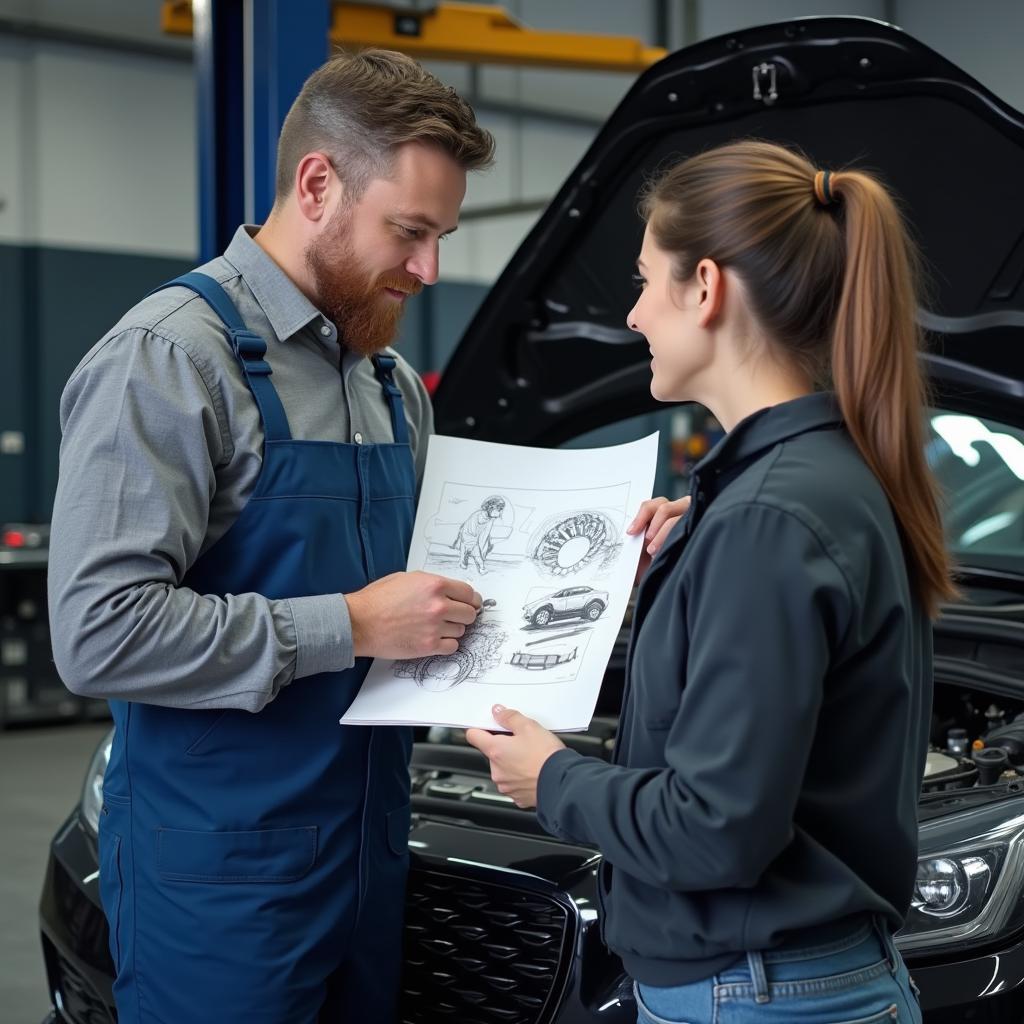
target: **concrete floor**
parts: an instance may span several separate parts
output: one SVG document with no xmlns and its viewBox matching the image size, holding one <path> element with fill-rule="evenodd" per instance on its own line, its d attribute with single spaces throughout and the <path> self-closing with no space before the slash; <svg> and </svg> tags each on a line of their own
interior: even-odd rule
<svg viewBox="0 0 1024 1024">
<path fill-rule="evenodd" d="M 40 1024 L 50 1007 L 38 931 L 38 904 L 50 840 L 77 801 L 89 759 L 110 723 L 100 723 L 0 732 L 0 915 L 0 1016 L 5 1024 Z"/>
</svg>

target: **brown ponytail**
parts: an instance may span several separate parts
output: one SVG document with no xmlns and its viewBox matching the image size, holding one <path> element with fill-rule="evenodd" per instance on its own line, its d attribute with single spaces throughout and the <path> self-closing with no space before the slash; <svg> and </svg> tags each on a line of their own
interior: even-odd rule
<svg viewBox="0 0 1024 1024">
<path fill-rule="evenodd" d="M 918 594 L 933 616 L 940 600 L 954 596 L 935 485 L 923 454 L 925 439 L 922 411 L 926 403 L 926 390 L 918 359 L 920 333 L 915 319 L 917 260 L 894 200 L 877 180 L 861 172 L 848 171 L 831 176 L 832 192 L 840 197 L 845 225 L 846 269 L 832 336 L 832 379 L 846 426 L 864 458 L 881 483 L 895 511 Z"/>
<path fill-rule="evenodd" d="M 709 150 L 672 167 L 644 191 L 640 209 L 659 247 L 673 256 L 675 277 L 689 281 L 701 257 L 731 268 L 744 282 L 749 304 L 776 349 L 795 362 L 818 384 L 832 383 L 850 435 L 887 494 L 902 534 L 910 581 L 925 609 L 934 616 L 941 600 L 954 597 L 936 490 L 924 457 L 925 384 L 916 358 L 921 338 L 916 324 L 917 258 L 893 198 L 873 176 L 853 170 L 822 175 L 802 155 L 774 144 L 747 140 Z"/>
</svg>

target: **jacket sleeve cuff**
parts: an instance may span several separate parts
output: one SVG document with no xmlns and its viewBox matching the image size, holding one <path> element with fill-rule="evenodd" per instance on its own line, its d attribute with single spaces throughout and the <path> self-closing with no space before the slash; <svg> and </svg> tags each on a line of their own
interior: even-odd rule
<svg viewBox="0 0 1024 1024">
<path fill-rule="evenodd" d="M 351 622 L 347 605 L 342 594 L 290 598 L 287 603 L 290 608 L 295 628 L 296 646 L 296 664 L 294 678 L 297 679 L 324 672 L 336 672 L 351 668 L 354 664 Z"/>
<path fill-rule="evenodd" d="M 565 776 L 571 766 L 584 759 L 578 752 L 566 748 L 553 753 L 543 764 L 538 778 L 537 789 L 537 805 L 536 814 L 539 822 L 546 831 L 559 838 L 578 841 L 577 837 L 570 836 L 562 828 L 559 822 L 558 802 Z"/>
</svg>

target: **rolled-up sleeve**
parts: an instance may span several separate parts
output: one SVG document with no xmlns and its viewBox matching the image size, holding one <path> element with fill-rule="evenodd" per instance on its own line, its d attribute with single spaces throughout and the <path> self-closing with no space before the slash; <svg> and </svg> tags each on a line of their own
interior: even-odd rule
<svg viewBox="0 0 1024 1024">
<path fill-rule="evenodd" d="M 348 611 L 341 594 L 272 601 L 256 593 L 221 596 L 199 594 L 181 584 L 204 544 L 217 467 L 229 456 L 231 442 L 217 385 L 200 371 L 183 343 L 151 331 L 129 330 L 110 339 L 73 376 L 62 395 L 60 469 L 52 521 L 49 579 L 49 607 L 54 658 L 63 681 L 76 694 L 178 707 L 260 709 L 285 685 L 303 675 L 349 667 L 353 661 Z"/>
<path fill-rule="evenodd" d="M 665 664 L 659 670 L 678 676 L 682 690 L 677 711 L 665 735 L 665 766 L 634 768 L 613 765 L 565 751 L 548 760 L 538 782 L 538 815 L 543 826 L 556 835 L 596 844 L 611 865 L 647 883 L 679 892 L 752 886 L 792 839 L 794 814 L 811 748 L 831 655 L 850 617 L 851 601 L 846 577 L 816 533 L 791 513 L 772 506 L 750 504 L 722 511 L 698 527 L 682 565 L 669 576 L 664 586 L 682 586 L 684 594 L 677 604 L 688 647 L 685 666 Z M 640 633 L 636 658 L 646 658 L 644 672 L 654 672 L 661 638 Z"/>
</svg>

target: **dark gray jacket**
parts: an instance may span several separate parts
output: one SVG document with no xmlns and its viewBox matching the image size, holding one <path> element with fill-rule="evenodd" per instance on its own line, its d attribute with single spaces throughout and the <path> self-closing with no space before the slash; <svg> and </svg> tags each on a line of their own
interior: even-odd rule
<svg viewBox="0 0 1024 1024">
<path fill-rule="evenodd" d="M 898 929 L 909 905 L 916 870 L 917 800 L 927 747 L 932 680 L 931 623 L 910 590 L 899 533 L 887 498 L 844 429 L 832 395 L 815 394 L 760 411 L 742 422 L 695 468 L 692 510 L 673 532 L 642 581 L 637 601 L 615 765 L 560 750 L 543 767 L 538 790 L 538 819 L 551 834 L 596 845 L 605 856 L 600 879 L 606 941 L 633 977 L 648 985 L 677 985 L 713 975 L 746 951 L 770 948 L 790 933 L 865 913 L 880 914 Z"/>
</svg>

